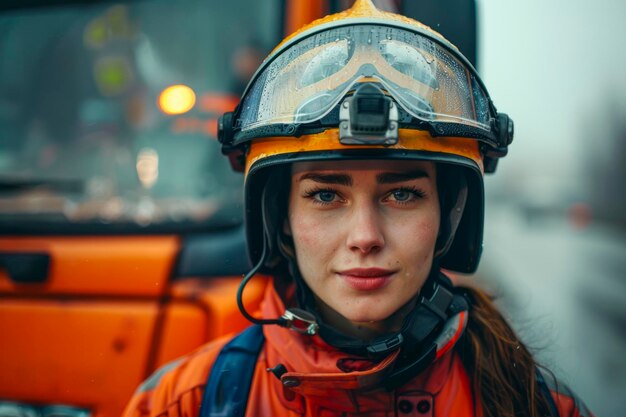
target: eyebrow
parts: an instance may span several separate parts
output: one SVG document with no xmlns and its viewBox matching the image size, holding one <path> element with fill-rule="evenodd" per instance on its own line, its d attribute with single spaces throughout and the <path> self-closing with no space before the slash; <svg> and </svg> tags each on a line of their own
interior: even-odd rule
<svg viewBox="0 0 626 417">
<path fill-rule="evenodd" d="M 400 172 L 391 172 L 378 174 L 376 178 L 379 184 L 390 184 L 408 181 L 423 178 L 428 178 L 429 176 L 427 172 L 422 170 L 412 170 L 414 171 Z"/>
<path fill-rule="evenodd" d="M 351 186 L 353 183 L 352 177 L 348 175 L 342 174 L 330 174 L 310 173 L 306 173 L 300 177 L 300 181 L 306 180 L 310 180 L 321 183 L 326 184 L 335 184 L 347 186 Z"/>
<path fill-rule="evenodd" d="M 387 172 L 381 173 L 376 176 L 377 183 L 382 184 L 391 184 L 409 181 L 411 180 L 429 177 L 428 172 L 421 170 L 412 170 L 414 171 L 400 172 Z M 334 184 L 346 186 L 353 186 L 353 180 L 350 175 L 342 174 L 324 174 L 311 172 L 305 174 L 300 177 L 300 181 L 309 180 L 325 184 Z"/>
</svg>

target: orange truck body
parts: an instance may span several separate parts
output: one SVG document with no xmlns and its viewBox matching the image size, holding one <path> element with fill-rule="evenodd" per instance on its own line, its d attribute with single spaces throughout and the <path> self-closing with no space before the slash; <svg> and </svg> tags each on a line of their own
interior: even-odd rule
<svg viewBox="0 0 626 417">
<path fill-rule="evenodd" d="M 172 271 L 181 245 L 177 236 L 117 237 L 7 237 L 0 239 L 0 253 L 46 253 L 50 255 L 50 270 L 48 280 L 41 284 L 15 284 L 4 271 L 0 271 L 0 329 L 2 336 L 0 343 L 0 398 L 30 404 L 70 404 L 75 407 L 92 410 L 94 416 L 114 416 L 120 414 L 125 403 L 139 383 L 161 365 L 220 335 L 242 329 L 248 324 L 238 311 L 234 299 L 240 277 L 172 277 Z M 260 299 L 265 281 L 259 278 L 246 289 L 246 305 L 253 310 Z"/>
<path fill-rule="evenodd" d="M 0 263 L 0 405 L 15 403 L 36 407 L 63 405 L 86 411 L 93 417 L 114 417 L 120 414 L 137 386 L 160 366 L 221 335 L 238 331 L 249 325 L 237 309 L 235 296 L 241 276 L 176 276 L 176 267 L 183 245 L 183 234 L 139 235 L 36 236 L 10 235 L 0 236 L 0 255 L 43 254 L 49 257 L 47 280 L 41 283 L 16 283 Z M 288 33 L 328 12 L 326 2 L 289 0 L 284 3 L 284 31 Z M 250 311 L 255 311 L 267 281 L 259 277 L 246 287 L 244 301 Z M 228 111 L 235 100 L 221 100 L 222 104 L 212 101 L 212 106 L 221 105 L 220 112 Z"/>
</svg>

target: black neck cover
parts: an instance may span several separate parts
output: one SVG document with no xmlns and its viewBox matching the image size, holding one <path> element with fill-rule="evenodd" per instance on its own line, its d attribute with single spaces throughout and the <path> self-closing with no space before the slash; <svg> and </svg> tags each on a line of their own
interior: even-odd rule
<svg viewBox="0 0 626 417">
<path fill-rule="evenodd" d="M 291 270 L 296 282 L 296 289 L 299 306 L 315 315 L 319 328 L 319 334 L 325 342 L 347 353 L 376 360 L 381 360 L 400 347 L 401 352 L 392 372 L 385 379 L 385 388 L 391 390 L 403 385 L 433 362 L 436 354 L 436 340 L 445 322 L 451 317 L 462 311 L 466 311 L 469 307 L 467 299 L 455 289 L 448 277 L 440 272 L 438 265 L 434 265 L 419 295 L 415 308 L 406 316 L 400 331 L 380 336 L 370 341 L 364 341 L 345 335 L 323 321 L 315 305 L 315 301 L 312 293 L 297 271 Z"/>
</svg>

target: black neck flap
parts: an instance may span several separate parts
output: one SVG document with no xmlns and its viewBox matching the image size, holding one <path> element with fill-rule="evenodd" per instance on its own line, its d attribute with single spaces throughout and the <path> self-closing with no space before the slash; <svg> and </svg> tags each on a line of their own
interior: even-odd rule
<svg viewBox="0 0 626 417">
<path fill-rule="evenodd" d="M 383 335 L 371 341 L 364 341 L 346 335 L 324 322 L 315 306 L 315 301 L 312 293 L 297 271 L 292 270 L 296 285 L 297 295 L 299 306 L 315 315 L 319 328 L 319 334 L 325 342 L 349 354 L 380 360 L 399 348 L 403 351 L 403 357 L 412 358 L 426 356 L 422 362 L 430 357 L 432 348 L 441 328 L 447 319 L 461 311 L 468 309 L 468 304 L 465 298 L 461 295 L 454 293 L 454 288 L 450 280 L 434 266 L 428 278 L 418 296 L 418 300 L 415 307 L 405 318 L 400 331 Z M 404 365 L 405 370 L 399 373 L 415 375 L 411 370 L 417 369 L 415 364 L 408 363 Z M 399 374 L 395 379 L 401 379 Z M 432 354 L 436 353 L 436 347 Z"/>
</svg>

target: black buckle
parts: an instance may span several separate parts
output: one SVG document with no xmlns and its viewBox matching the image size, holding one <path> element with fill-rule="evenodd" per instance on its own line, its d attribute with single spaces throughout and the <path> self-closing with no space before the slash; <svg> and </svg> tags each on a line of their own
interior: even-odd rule
<svg viewBox="0 0 626 417">
<path fill-rule="evenodd" d="M 379 355 L 386 352 L 397 349 L 403 342 L 404 338 L 402 334 L 398 334 L 393 337 L 377 343 L 371 345 L 366 348 L 367 352 L 374 355 Z"/>
<path fill-rule="evenodd" d="M 451 302 L 454 296 L 452 292 L 451 292 L 441 285 L 437 284 L 435 289 L 432 295 L 429 299 L 422 297 L 421 304 L 428 308 L 431 311 L 443 320 L 447 320 L 448 317 L 446 313 Z"/>
</svg>

